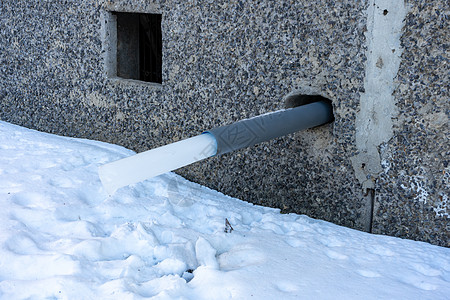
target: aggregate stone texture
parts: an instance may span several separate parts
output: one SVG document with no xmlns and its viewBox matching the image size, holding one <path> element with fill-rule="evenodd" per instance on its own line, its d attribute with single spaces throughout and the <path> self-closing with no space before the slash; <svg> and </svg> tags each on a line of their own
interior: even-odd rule
<svg viewBox="0 0 450 300">
<path fill-rule="evenodd" d="M 364 229 L 367 217 L 367 202 L 354 178 L 351 165 L 347 158 L 354 149 L 354 123 L 355 113 L 363 83 L 365 57 L 364 53 L 365 7 L 350 1 L 335 3 L 321 1 L 314 3 L 306 1 L 165 1 L 161 4 L 178 8 L 175 12 L 166 14 L 163 21 L 164 43 L 171 51 L 167 51 L 165 57 L 166 78 L 164 78 L 166 95 L 171 95 L 176 106 L 176 113 L 182 116 L 189 116 L 182 129 L 197 132 L 284 107 L 283 99 L 288 93 L 308 87 L 333 101 L 337 118 L 335 124 L 266 143 L 206 161 L 184 169 L 179 172 L 188 178 L 233 196 L 258 204 L 279 207 L 284 212 L 302 213 L 359 229 Z"/>
<path fill-rule="evenodd" d="M 396 88 L 394 95 L 397 100 L 398 116 L 394 128 L 394 137 L 380 149 L 384 171 L 378 180 L 374 220 L 374 232 L 421 240 L 450 247 L 450 184 L 449 115 L 450 82 L 449 71 L 449 47 L 450 35 L 448 27 L 449 10 L 447 1 L 412 1 L 409 5 L 409 12 L 406 16 L 404 30 L 401 40 L 403 50 L 401 63 L 396 80 Z"/>
<path fill-rule="evenodd" d="M 364 92 L 366 12 L 368 1 L 274 1 L 270 0 L 252 1 L 174 0 L 146 1 L 19 1 L 8 0 L 0 2 L 0 119 L 51 133 L 108 141 L 141 151 L 199 134 L 205 130 L 284 107 L 284 97 L 293 91 L 319 94 L 332 100 L 336 119 L 334 123 L 263 143 L 257 146 L 203 161 L 177 171 L 187 178 L 252 203 L 280 208 L 284 212 L 296 212 L 362 230 L 370 230 L 371 199 L 365 195 L 355 177 L 350 158 L 355 155 L 355 118 L 359 105 L 360 93 Z M 396 137 L 382 149 L 386 155 L 396 155 L 377 186 L 374 231 L 443 244 L 443 219 L 426 214 L 432 222 L 431 227 L 425 222 L 420 228 L 433 231 L 429 238 L 416 231 L 416 205 L 426 206 L 424 201 L 413 201 L 400 185 L 408 184 L 396 175 L 402 170 L 412 172 L 408 165 L 425 166 L 421 152 L 429 153 L 433 165 L 417 174 L 433 182 L 432 174 L 442 167 L 432 142 L 413 134 L 420 131 L 415 123 L 406 124 L 399 123 Z M 107 77 L 105 64 L 105 35 L 102 15 L 109 11 L 162 12 L 163 56 L 163 85 Z M 440 78 L 440 90 L 432 80 L 431 73 L 420 73 L 423 79 L 411 79 L 419 70 L 420 62 L 429 62 L 424 49 L 420 47 L 421 55 L 407 49 L 398 80 L 400 84 L 397 94 L 399 107 L 412 122 L 418 118 L 414 113 L 427 105 L 425 101 L 414 106 L 427 93 L 437 93 L 435 98 L 442 110 L 432 107 L 430 111 L 448 113 L 448 107 L 441 98 L 448 87 Z M 403 43 L 416 43 L 421 30 L 411 28 Z M 409 135 L 409 143 L 415 142 L 414 153 L 402 152 L 403 137 Z M 441 52 L 436 57 L 436 74 L 445 74 L 442 58 L 447 56 Z M 442 151 L 446 151 L 442 133 L 437 127 L 434 132 Z M 448 188 L 448 175 L 436 180 L 436 184 Z M 444 189 L 427 190 L 445 198 Z M 424 80 L 423 87 L 432 84 L 433 88 L 420 90 L 419 80 Z M 438 41 L 427 41 L 437 48 Z M 409 180 L 414 174 L 405 173 Z"/>
</svg>

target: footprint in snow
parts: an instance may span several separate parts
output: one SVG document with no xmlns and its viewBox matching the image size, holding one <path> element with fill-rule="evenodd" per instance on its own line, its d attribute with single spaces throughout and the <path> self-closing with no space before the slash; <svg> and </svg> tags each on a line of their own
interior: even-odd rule
<svg viewBox="0 0 450 300">
<path fill-rule="evenodd" d="M 319 237 L 319 242 L 325 246 L 328 247 L 340 247 L 345 246 L 345 243 L 340 240 L 340 239 L 330 235 L 331 236 L 327 236 L 320 238 Z"/>
<path fill-rule="evenodd" d="M 43 209 L 39 207 L 33 207 L 21 207 L 16 209 L 12 209 L 9 217 L 10 219 L 18 222 L 24 228 L 28 231 L 44 232 L 48 233 L 57 231 L 58 229 L 57 223 L 55 221 L 52 217 L 49 209 Z"/>
<path fill-rule="evenodd" d="M 305 246 L 307 245 L 306 242 L 300 239 L 294 238 L 289 238 L 285 240 L 287 244 L 288 244 L 292 247 L 296 248 Z"/>
<path fill-rule="evenodd" d="M 11 237 L 6 240 L 5 244 L 5 248 L 14 253 L 21 255 L 36 254 L 41 254 L 45 252 L 40 249 L 38 244 L 36 242 L 33 237 L 26 233 L 22 233 Z"/>
<path fill-rule="evenodd" d="M 293 283 L 291 282 L 286 281 L 282 281 L 277 283 L 276 284 L 277 289 L 281 291 L 281 292 L 290 293 L 296 292 L 299 291 L 299 287 Z"/>
<path fill-rule="evenodd" d="M 438 289 L 438 286 L 434 284 L 428 282 L 421 276 L 409 276 L 402 279 L 405 283 L 409 284 L 419 289 L 427 291 L 430 291 Z"/>
<path fill-rule="evenodd" d="M 442 275 L 442 271 L 435 269 L 425 264 L 415 263 L 411 263 L 411 266 L 418 272 L 426 276 L 438 276 Z"/>
<path fill-rule="evenodd" d="M 327 250 L 325 253 L 329 258 L 334 259 L 341 260 L 348 259 L 348 256 L 332 250 Z"/>
<path fill-rule="evenodd" d="M 220 269 L 228 271 L 238 269 L 249 266 L 256 265 L 260 265 L 264 263 L 267 259 L 265 255 L 261 252 L 259 250 L 255 249 L 248 245 L 242 245 L 233 248 L 226 252 L 219 255 L 218 258 Z"/>
<path fill-rule="evenodd" d="M 18 193 L 22 191 L 23 191 L 23 189 L 22 184 L 18 183 L 14 181 L 10 181 L 6 180 L 6 181 L 1 180 L 0 185 L 0 193 L 12 194 L 13 193 Z"/>
<path fill-rule="evenodd" d="M 357 273 L 364 277 L 368 278 L 372 278 L 381 277 L 381 273 L 380 275 L 378 272 L 367 270 L 358 270 Z"/>
<path fill-rule="evenodd" d="M 380 245 L 375 245 L 368 249 L 368 252 L 381 256 L 394 256 L 397 254 L 390 249 Z"/>
<path fill-rule="evenodd" d="M 78 186 L 76 185 L 81 183 L 81 181 L 79 180 L 74 180 L 70 178 L 66 177 L 58 176 L 59 177 L 55 177 L 50 180 L 49 179 L 49 184 L 55 187 L 66 188 L 72 188 Z"/>
<path fill-rule="evenodd" d="M 45 193 L 29 192 L 20 192 L 15 194 L 11 197 L 11 201 L 16 204 L 27 208 L 40 208 L 47 209 L 53 206 L 53 204 L 50 197 L 44 194 Z"/>
</svg>

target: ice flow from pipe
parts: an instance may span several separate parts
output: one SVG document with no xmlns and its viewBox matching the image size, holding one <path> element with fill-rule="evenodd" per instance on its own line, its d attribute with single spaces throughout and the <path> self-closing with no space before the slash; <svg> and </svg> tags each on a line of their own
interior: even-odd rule
<svg viewBox="0 0 450 300">
<path fill-rule="evenodd" d="M 224 126 L 215 128 L 193 137 L 160 147 L 100 166 L 99 171 L 99 176 L 106 191 L 111 195 L 119 188 L 148 179 L 210 157 L 219 155 L 250 146 L 295 132 L 325 124 L 333 121 L 332 105 L 326 101 L 320 101 L 288 109 L 272 112 Z"/>
<path fill-rule="evenodd" d="M 216 141 L 212 135 L 206 133 L 160 147 L 103 165 L 99 167 L 99 176 L 106 191 L 111 195 L 118 189 L 127 185 L 139 182 L 193 163 L 215 155 L 216 153 Z"/>
</svg>

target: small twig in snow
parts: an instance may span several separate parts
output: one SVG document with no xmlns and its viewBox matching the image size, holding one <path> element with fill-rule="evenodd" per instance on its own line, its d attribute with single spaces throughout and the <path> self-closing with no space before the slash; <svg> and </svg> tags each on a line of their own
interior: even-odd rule
<svg viewBox="0 0 450 300">
<path fill-rule="evenodd" d="M 231 225 L 227 218 L 225 220 L 225 228 L 224 232 L 227 233 L 231 233 L 234 229 Z"/>
</svg>

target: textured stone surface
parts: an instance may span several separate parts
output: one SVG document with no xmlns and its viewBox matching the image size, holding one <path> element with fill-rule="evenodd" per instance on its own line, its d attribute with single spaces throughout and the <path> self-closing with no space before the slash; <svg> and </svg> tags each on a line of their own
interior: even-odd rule
<svg viewBox="0 0 450 300">
<path fill-rule="evenodd" d="M 351 167 L 345 157 L 354 149 L 354 113 L 356 109 L 363 80 L 364 50 L 365 7 L 349 1 L 342 3 L 319 2 L 261 1 L 256 5 L 250 1 L 205 1 L 200 5 L 187 1 L 169 1 L 180 10 L 164 17 L 166 37 L 170 50 L 165 57 L 167 76 L 165 83 L 165 92 L 175 98 L 177 114 L 190 117 L 184 121 L 195 132 L 284 107 L 283 98 L 289 93 L 306 87 L 333 100 L 337 117 L 336 124 L 277 140 L 221 157 L 181 170 L 181 174 L 191 179 L 234 196 L 259 204 L 279 207 L 286 212 L 293 211 L 363 229 L 367 212 L 367 208 L 362 193 L 354 180 Z M 173 41 L 182 41 L 180 46 L 172 48 Z"/>
<path fill-rule="evenodd" d="M 380 147 L 384 170 L 377 183 L 376 207 L 373 226 L 375 232 L 416 239 L 437 243 L 450 247 L 450 203 L 449 199 L 450 189 L 449 115 L 450 111 L 449 100 L 449 40 L 450 36 L 448 28 L 449 12 L 447 1 L 415 1 L 410 4 L 401 41 L 404 49 L 398 74 L 396 78 L 396 89 L 393 96 L 397 99 L 398 117 L 394 122 L 394 138 Z"/>
<path fill-rule="evenodd" d="M 113 142 L 141 151 L 200 133 L 204 130 L 284 107 L 284 97 L 290 93 L 320 94 L 332 100 L 336 121 L 332 124 L 309 130 L 183 168 L 178 172 L 188 178 L 228 194 L 254 203 L 278 207 L 283 211 L 301 213 L 358 229 L 370 230 L 372 198 L 366 196 L 355 175 L 351 159 L 357 155 L 355 122 L 364 88 L 367 42 L 367 7 L 375 1 L 212 1 L 208 0 L 114 1 L 7 1 L 0 2 L 0 119 L 48 132 Z M 417 0 L 407 16 L 405 31 L 402 37 L 403 53 L 394 96 L 399 110 L 399 118 L 395 119 L 394 137 L 379 148 L 383 171 L 375 182 L 376 207 L 373 228 L 374 232 L 391 234 L 446 245 L 448 232 L 448 91 L 447 61 L 448 33 L 444 22 L 449 19 L 442 0 L 422 8 Z M 111 78 L 110 44 L 108 11 L 162 13 L 163 51 L 163 85 Z"/>
</svg>

